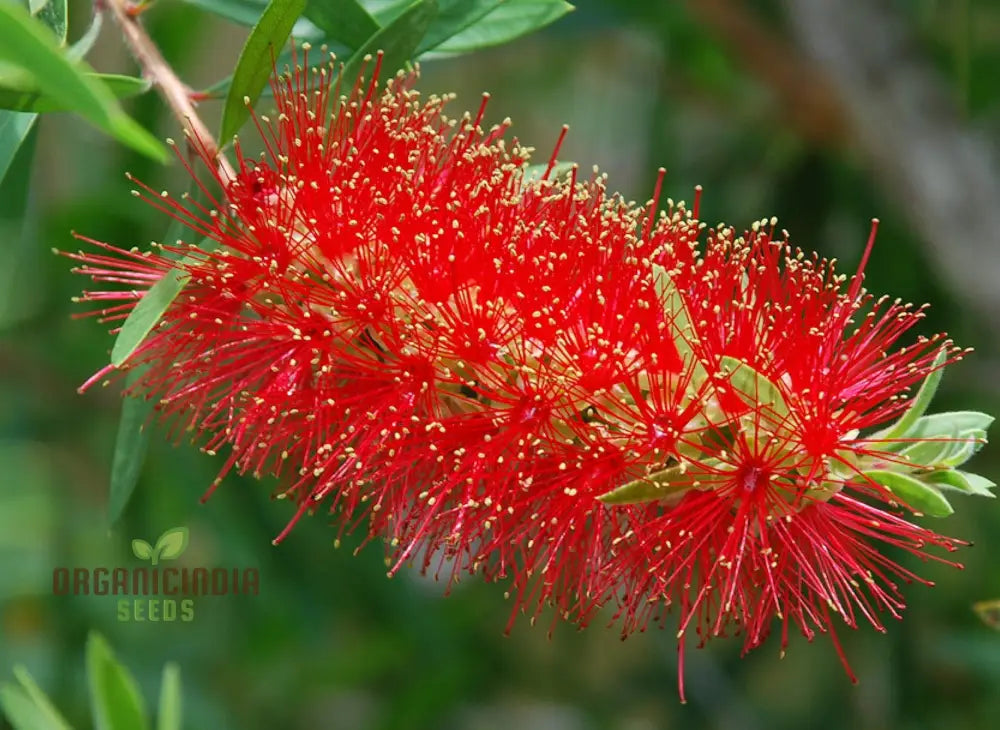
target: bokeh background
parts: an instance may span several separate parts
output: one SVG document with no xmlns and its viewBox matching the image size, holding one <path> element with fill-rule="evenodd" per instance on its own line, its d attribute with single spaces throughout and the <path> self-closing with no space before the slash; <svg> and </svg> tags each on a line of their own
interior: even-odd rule
<svg viewBox="0 0 1000 730">
<path fill-rule="evenodd" d="M 47 116 L 39 126 L 27 203 L 8 185 L 0 197 L 0 673 L 23 662 L 77 727 L 89 726 L 82 649 L 89 629 L 101 630 L 153 700 L 164 661 L 177 660 L 183 672 L 186 727 L 299 729 L 506 728 L 563 730 L 685 728 L 987 728 L 1000 716 L 1000 635 L 980 622 L 970 605 L 1000 595 L 1000 504 L 982 499 L 956 499 L 957 515 L 931 526 L 976 543 L 961 554 L 964 571 L 903 559 L 937 586 L 911 586 L 905 621 L 889 620 L 887 636 L 867 628 L 839 633 L 861 684 L 850 685 L 828 640 L 793 639 L 785 659 L 772 642 L 741 660 L 738 639 L 688 653 L 688 705 L 677 703 L 674 631 L 652 630 L 624 641 L 599 621 L 581 633 L 569 625 L 519 622 L 507 638 L 504 587 L 467 579 L 444 598 L 442 586 L 409 571 L 388 580 L 377 544 L 354 555 L 355 537 L 336 550 L 326 517 L 306 518 L 278 549 L 269 544 L 290 515 L 290 505 L 270 501 L 270 485 L 230 476 L 205 506 L 198 502 L 220 463 L 184 443 L 171 445 L 163 428 L 155 432 L 138 488 L 120 524 L 109 530 L 106 517 L 109 472 L 120 404 L 116 386 L 78 395 L 75 388 L 107 359 L 112 340 L 95 321 L 73 321 L 71 298 L 84 284 L 50 248 L 73 248 L 70 229 L 122 245 L 142 245 L 164 234 L 165 219 L 129 194 L 125 170 L 159 188 L 182 189 L 182 174 L 140 158 L 71 117 Z M 866 280 L 871 290 L 931 305 L 923 331 L 946 330 L 977 353 L 947 371 L 935 408 L 1000 411 L 1000 188 L 993 148 L 1000 135 L 1000 4 L 987 0 L 579 1 L 576 11 L 539 34 L 468 56 L 423 62 L 424 92 L 458 92 L 457 108 L 474 108 L 487 90 L 493 122 L 510 115 L 519 138 L 545 160 L 564 122 L 571 127 L 561 158 L 599 166 L 628 198 L 646 200 L 659 166 L 667 168 L 666 194 L 689 201 L 695 184 L 704 185 L 703 218 L 740 224 L 776 214 L 800 246 L 837 257 L 848 272 L 858 264 L 872 216 L 883 221 Z M 111 597 L 54 597 L 50 586 L 53 566 L 134 565 L 129 541 L 154 538 L 177 524 L 192 531 L 184 565 L 259 566 L 261 595 L 200 600 L 193 623 L 119 623 Z M 230 73 L 247 30 L 179 0 L 160 0 L 146 16 L 152 35 L 185 80 L 198 89 Z M 91 63 L 101 71 L 135 72 L 115 29 L 107 24 Z M 178 134 L 160 99 L 150 93 L 128 104 L 129 111 L 161 137 Z M 1000 482 L 1000 448 L 986 447 L 973 469 Z M 90 3 L 72 2 L 71 26 L 84 27 Z M 206 101 L 201 108 L 214 127 L 222 104 Z"/>
</svg>

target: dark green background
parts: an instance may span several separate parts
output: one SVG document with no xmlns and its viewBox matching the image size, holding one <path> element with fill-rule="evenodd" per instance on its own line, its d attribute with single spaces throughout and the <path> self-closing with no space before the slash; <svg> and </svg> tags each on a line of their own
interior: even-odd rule
<svg viewBox="0 0 1000 730">
<path fill-rule="evenodd" d="M 937 587 L 909 586 L 905 621 L 888 620 L 887 637 L 867 628 L 839 633 L 861 684 L 850 685 L 828 640 L 794 637 L 787 657 L 779 661 L 776 641 L 740 660 L 738 639 L 688 653 L 689 705 L 677 704 L 674 632 L 653 630 L 623 642 L 599 620 L 583 633 L 560 623 L 549 638 L 547 620 L 534 628 L 521 621 L 507 638 L 504 587 L 467 579 L 443 599 L 443 587 L 410 571 L 388 581 L 378 545 L 351 555 L 357 538 L 334 550 L 334 532 L 323 515 L 304 520 L 278 549 L 269 544 L 291 514 L 290 504 L 269 501 L 270 485 L 230 476 L 204 507 L 197 501 L 221 464 L 157 429 L 140 483 L 121 524 L 109 532 L 105 517 L 110 462 L 119 408 L 116 386 L 77 396 L 74 388 L 106 361 L 112 340 L 95 321 L 73 321 L 71 297 L 85 285 L 49 247 L 72 248 L 71 229 L 124 246 L 144 245 L 164 232 L 165 219 L 127 193 L 126 169 L 157 188 L 181 189 L 183 173 L 142 159 L 70 117 L 46 117 L 40 126 L 28 210 L 0 210 L 0 347 L 0 673 L 23 662 L 76 725 L 88 726 L 82 647 L 88 629 L 101 630 L 153 699 L 163 662 L 176 659 L 182 667 L 188 725 L 193 728 L 520 728 L 647 730 L 655 728 L 986 728 L 1000 716 L 1000 634 L 982 625 L 970 608 L 974 601 L 1000 596 L 1000 509 L 994 501 L 957 499 L 957 515 L 929 526 L 976 543 L 961 554 L 965 571 L 904 559 Z M 491 121 L 512 117 L 516 134 L 544 161 L 564 122 L 572 127 L 561 157 L 607 170 L 611 185 L 633 199 L 647 199 L 658 167 L 667 167 L 666 195 L 690 200 L 694 184 L 704 185 L 703 218 L 740 225 L 775 214 L 799 246 L 839 258 L 846 272 L 857 265 L 873 215 L 883 223 L 866 282 L 872 290 L 932 305 L 924 331 L 947 330 L 978 353 L 948 371 L 934 409 L 1000 410 L 1000 358 L 990 314 L 927 263 L 930 245 L 891 192 L 881 187 L 837 100 L 830 98 L 828 115 L 799 114 L 809 88 L 778 91 L 774 73 L 757 65 L 761 41 L 793 49 L 791 32 L 777 3 L 712 2 L 713 11 L 691 12 L 690 2 L 581 2 L 577 11 L 539 35 L 467 57 L 424 63 L 423 91 L 460 93 L 452 113 L 478 106 L 480 92 L 491 91 Z M 52 597 L 50 583 L 53 566 L 136 565 L 128 544 L 133 537 L 150 540 L 176 524 L 190 527 L 191 542 L 182 564 L 260 566 L 262 591 L 256 598 L 199 599 L 193 624 L 118 624 L 111 597 Z M 999 9 L 993 2 L 896 2 L 926 56 L 944 76 L 966 123 L 1000 139 Z M 154 37 L 185 79 L 206 86 L 231 70 L 246 31 L 179 2 L 164 2 L 147 16 Z M 178 133 L 158 98 L 148 94 L 127 108 L 161 137 Z M 130 71 L 115 30 L 108 25 L 91 64 L 104 71 Z M 974 470 L 996 479 L 1000 452 L 988 446 Z M 752 19 L 760 36 L 720 31 L 738 13 Z M 30 227 L 22 247 L 11 232 L 21 223 Z M 204 115 L 216 124 L 220 104 L 206 103 Z"/>
</svg>

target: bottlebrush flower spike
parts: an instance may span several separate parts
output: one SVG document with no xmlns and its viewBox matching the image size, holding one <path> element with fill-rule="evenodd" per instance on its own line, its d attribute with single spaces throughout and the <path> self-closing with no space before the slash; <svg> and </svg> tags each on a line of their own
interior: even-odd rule
<svg viewBox="0 0 1000 730">
<path fill-rule="evenodd" d="M 588 593 L 585 582 L 618 528 L 595 497 L 613 484 L 642 473 L 670 444 L 658 435 L 657 451 L 632 449 L 620 435 L 609 441 L 593 415 L 612 387 L 636 376 L 636 362 L 659 358 L 660 366 L 643 365 L 643 377 L 665 379 L 678 364 L 673 343 L 658 336 L 655 324 L 665 316 L 638 262 L 650 253 L 634 233 L 645 213 L 606 193 L 602 179 L 552 181 L 555 154 L 540 180 L 526 176 L 527 150 L 504 142 L 506 123 L 487 132 L 478 129 L 484 110 L 455 124 L 442 117 L 443 98 L 421 102 L 411 87 L 414 75 L 398 77 L 379 93 L 374 82 L 356 84 L 348 99 L 333 108 L 337 93 L 325 71 L 297 71 L 274 82 L 278 116 L 259 120 L 267 151 L 258 162 L 240 157 L 236 180 L 216 179 L 226 196 L 204 207 L 143 188 L 142 197 L 216 244 L 215 249 L 165 246 L 179 261 L 154 253 L 124 252 L 91 240 L 102 252 L 73 254 L 83 275 L 133 289 L 85 293 L 106 320 L 123 320 L 142 295 L 140 289 L 175 271 L 187 281 L 184 290 L 124 367 L 143 368 L 133 391 L 156 398 L 160 411 L 201 438 L 208 452 L 230 450 L 223 469 L 281 476 L 298 509 L 290 524 L 325 501 L 341 512 L 342 530 L 362 511 L 368 512 L 370 533 L 388 539 L 396 566 L 421 554 L 426 569 L 435 555 L 454 557 L 453 566 L 513 577 L 518 606 L 555 602 L 571 614 Z M 668 391 L 645 411 L 674 409 Z M 97 382 L 113 369 L 106 367 L 87 383 Z"/>
<path fill-rule="evenodd" d="M 726 227 L 712 232 L 699 255 L 678 257 L 669 223 L 654 235 L 667 242 L 654 274 L 686 326 L 677 334 L 712 384 L 702 430 L 680 440 L 688 445 L 661 469 L 601 497 L 610 504 L 650 502 L 645 513 L 631 519 L 628 538 L 619 542 L 609 563 L 607 595 L 617 598 L 625 633 L 644 627 L 673 603 L 680 607 L 679 649 L 682 669 L 685 636 L 693 628 L 703 641 L 731 630 L 743 633 L 745 652 L 763 643 L 776 619 L 782 624 L 782 650 L 794 624 L 810 639 L 818 632 L 829 632 L 837 646 L 832 613 L 854 628 L 861 617 L 883 632 L 880 611 L 897 617 L 904 606 L 896 581 L 923 580 L 880 552 L 889 545 L 929 559 L 944 560 L 923 550 L 932 546 L 954 551 L 961 543 L 906 521 L 899 507 L 943 517 L 952 511 L 940 487 L 989 496 L 993 482 L 955 470 L 984 442 L 991 417 L 972 412 L 923 416 L 945 364 L 964 354 L 939 335 L 893 350 L 901 335 L 922 317 L 921 310 L 875 298 L 861 289 L 861 269 L 848 283 L 834 273 L 833 264 L 793 249 L 787 241 L 773 239 L 774 222 L 760 221 L 741 237 Z M 883 431 L 860 435 L 898 415 L 899 421 Z M 905 391 L 923 379 L 926 383 L 908 404 Z"/>
<path fill-rule="evenodd" d="M 660 185 L 644 209 L 607 192 L 603 177 L 554 176 L 556 150 L 540 179 L 527 174 L 528 150 L 505 140 L 507 123 L 482 131 L 483 114 L 446 120 L 443 98 L 420 99 L 412 87 L 416 75 L 399 75 L 383 87 L 359 80 L 343 98 L 330 70 L 304 66 L 273 80 L 278 114 L 256 119 L 266 152 L 252 161 L 237 147 L 237 178 L 216 177 L 222 198 L 202 187 L 205 205 L 141 187 L 139 194 L 214 246 L 165 245 L 160 252 L 125 251 L 85 238 L 98 250 L 73 254 L 81 274 L 126 290 L 85 292 L 105 321 L 123 321 L 154 283 L 176 276 L 184 289 L 122 368 L 138 368 L 133 392 L 154 398 L 162 415 L 195 434 L 209 452 L 229 452 L 221 471 L 277 475 L 297 507 L 288 527 L 325 503 L 345 530 L 367 516 L 369 536 L 386 540 L 392 572 L 412 560 L 455 581 L 464 570 L 510 581 L 515 614 L 555 606 L 558 614 L 585 625 L 606 602 L 617 603 L 625 634 L 678 603 L 681 641 L 691 627 L 707 639 L 731 628 L 744 632 L 747 650 L 761 644 L 775 619 L 811 635 L 833 629 L 832 611 L 853 627 L 859 614 L 879 628 L 878 609 L 897 615 L 903 604 L 893 580 L 915 577 L 878 552 L 887 543 L 923 556 L 926 545 L 953 550 L 959 543 L 904 520 L 901 505 L 939 516 L 950 511 L 942 489 L 989 495 L 990 481 L 956 469 L 983 442 L 990 418 L 974 413 L 923 415 L 944 365 L 963 354 L 939 336 L 892 350 L 922 312 L 863 293 L 860 270 L 846 287 L 831 265 L 776 241 L 766 221 L 741 237 L 723 226 L 709 232 L 682 203 L 656 213 Z M 916 398 L 906 401 L 908 389 L 927 378 Z M 213 171 L 206 148 L 192 139 Z"/>
</svg>

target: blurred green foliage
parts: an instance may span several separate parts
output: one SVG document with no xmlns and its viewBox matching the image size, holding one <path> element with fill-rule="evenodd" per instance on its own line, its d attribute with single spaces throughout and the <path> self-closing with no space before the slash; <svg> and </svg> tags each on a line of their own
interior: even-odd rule
<svg viewBox="0 0 1000 730">
<path fill-rule="evenodd" d="M 998 504 L 961 500 L 953 517 L 931 526 L 976 543 L 959 556 L 965 570 L 901 559 L 937 587 L 909 586 L 906 620 L 891 623 L 886 637 L 866 628 L 839 634 L 861 684 L 850 685 L 829 642 L 793 639 L 787 657 L 778 661 L 777 641 L 740 660 L 738 640 L 688 653 L 688 706 L 677 704 L 674 632 L 654 630 L 624 642 L 600 621 L 580 633 L 568 625 L 517 621 L 510 637 L 503 636 L 509 608 L 501 587 L 467 579 L 443 599 L 441 584 L 410 571 L 388 580 L 377 544 L 352 555 L 357 535 L 335 550 L 333 532 L 322 515 L 304 521 L 278 549 L 269 544 L 291 515 L 291 505 L 269 501 L 270 485 L 230 475 L 207 504 L 198 503 L 221 463 L 184 444 L 184 434 L 155 427 L 138 488 L 113 530 L 107 523 L 108 485 L 120 405 L 116 386 L 76 395 L 76 386 L 107 361 L 113 340 L 94 321 L 74 322 L 71 297 L 86 285 L 49 247 L 74 248 L 69 230 L 128 247 L 161 238 L 167 221 L 127 193 L 126 169 L 155 188 L 183 189 L 184 172 L 143 158 L 69 116 L 44 116 L 14 161 L 0 198 L 0 669 L 23 663 L 75 727 L 89 723 L 83 649 L 91 629 L 106 635 L 148 699 L 158 696 L 162 664 L 176 661 L 184 675 L 185 728 L 524 728 L 643 730 L 662 727 L 761 728 L 984 728 L 1000 715 L 1000 634 L 985 627 L 970 608 L 975 601 L 1000 596 Z M 690 199 L 695 184 L 704 185 L 703 218 L 742 224 L 774 213 L 798 244 L 856 266 L 873 216 L 883 220 L 867 280 L 869 289 L 933 305 L 922 327 L 927 333 L 944 329 L 979 352 L 946 373 L 935 408 L 1000 411 L 1000 353 L 984 322 L 958 305 L 953 288 L 931 268 L 912 223 L 877 189 L 845 131 L 796 114 L 734 43 L 690 3 L 588 2 L 542 33 L 454 60 L 444 57 L 423 63 L 424 93 L 459 92 L 454 112 L 477 106 L 480 92 L 491 91 L 490 122 L 511 116 L 517 135 L 545 161 L 564 121 L 572 130 L 560 156 L 609 171 L 611 187 L 645 200 L 659 165 L 668 168 L 667 194 Z M 257 567 L 261 575 L 259 595 L 200 598 L 192 622 L 119 622 L 112 596 L 53 596 L 52 567 L 135 565 L 129 544 L 181 524 L 191 531 L 181 565 Z M 994 3 L 925 1 L 899 4 L 976 127 L 1000 132 L 1000 78 L 994 72 L 1000 37 L 1000 9 Z M 194 88 L 205 88 L 232 71 L 247 29 L 204 13 L 211 0 L 190 4 L 163 0 L 144 17 L 165 56 Z M 161 137 L 178 133 L 159 99 L 149 94 L 123 103 L 131 116 Z M 135 73 L 116 32 L 105 29 L 88 61 L 101 72 Z M 779 3 L 711 3 L 748 8 L 775 42 L 790 42 Z M 70 2 L 71 43 L 89 22 L 89 3 Z M 996 476 L 1000 458 L 992 446 L 976 458 L 975 471 Z M 214 129 L 223 104 L 209 100 L 201 108 Z M 226 0 L 235 13 L 260 2 Z M 391 14 L 392 2 L 369 4 Z"/>
</svg>

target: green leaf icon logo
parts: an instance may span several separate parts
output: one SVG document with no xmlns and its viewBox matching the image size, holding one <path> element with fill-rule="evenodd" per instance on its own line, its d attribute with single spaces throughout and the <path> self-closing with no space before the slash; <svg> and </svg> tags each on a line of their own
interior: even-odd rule
<svg viewBox="0 0 1000 730">
<path fill-rule="evenodd" d="M 140 539 L 133 539 L 131 545 L 134 555 L 141 560 L 150 560 L 153 556 L 153 547 L 147 542 Z"/>
<path fill-rule="evenodd" d="M 189 536 L 188 528 L 184 527 L 178 527 L 166 530 L 157 540 L 153 562 L 154 566 L 160 560 L 170 560 L 178 558 L 184 551 L 187 547 Z"/>
</svg>

